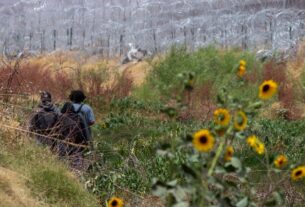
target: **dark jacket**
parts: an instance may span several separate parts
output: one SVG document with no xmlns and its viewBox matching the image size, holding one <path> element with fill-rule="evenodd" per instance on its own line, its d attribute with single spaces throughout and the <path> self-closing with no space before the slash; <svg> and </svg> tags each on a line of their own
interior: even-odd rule
<svg viewBox="0 0 305 207">
<path fill-rule="evenodd" d="M 49 145 L 51 146 L 53 144 L 54 140 L 50 139 L 52 138 L 55 132 L 54 128 L 58 119 L 59 115 L 59 110 L 50 102 L 41 102 L 38 107 L 34 112 L 30 119 L 29 128 L 30 131 L 36 133 L 35 137 L 38 142 L 38 143 L 43 144 Z M 37 135 L 37 134 L 41 134 L 42 136 Z"/>
</svg>

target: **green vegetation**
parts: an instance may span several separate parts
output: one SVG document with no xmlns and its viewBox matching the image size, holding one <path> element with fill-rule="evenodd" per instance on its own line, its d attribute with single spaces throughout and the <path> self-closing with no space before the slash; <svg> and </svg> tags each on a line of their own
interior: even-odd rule
<svg viewBox="0 0 305 207">
<path fill-rule="evenodd" d="M 255 192 L 242 185 L 231 183 L 222 183 L 218 177 L 213 177 L 216 181 L 216 191 L 223 187 L 233 193 L 228 195 L 233 204 L 241 202 L 240 206 L 247 201 L 244 196 L 251 194 L 254 201 L 260 200 L 259 196 L 270 193 L 268 187 L 273 184 L 264 176 L 275 158 L 280 154 L 285 154 L 292 168 L 298 165 L 304 165 L 305 159 L 304 141 L 305 125 L 302 119 L 292 120 L 294 116 L 287 115 L 295 106 L 288 90 L 283 90 L 271 100 L 266 101 L 262 108 L 255 110 L 248 106 L 258 100 L 258 87 L 265 80 L 273 79 L 279 83 L 285 79 L 285 84 L 279 85 L 279 90 L 285 89 L 290 79 L 286 78 L 286 73 L 279 70 L 277 63 L 262 63 L 256 60 L 254 54 L 233 49 L 229 50 L 220 50 L 213 47 L 204 48 L 192 53 L 173 47 L 169 53 L 160 59 L 151 61 L 153 68 L 146 77 L 146 81 L 140 86 L 132 88 L 130 82 L 122 75 L 113 85 L 100 87 L 110 75 L 104 65 L 97 70 L 76 74 L 71 85 L 81 86 L 84 80 L 93 86 L 83 85 L 88 95 L 88 101 L 94 108 L 98 120 L 93 129 L 95 150 L 87 153 L 88 159 L 95 160 L 81 179 L 82 184 L 78 183 L 68 171 L 64 164 L 44 149 L 28 141 L 24 142 L 24 136 L 16 132 L 12 134 L 0 130 L 5 139 L 1 140 L 0 162 L 2 166 L 22 174 L 27 178 L 26 186 L 31 190 L 31 194 L 34 198 L 52 206 L 97 206 L 96 197 L 103 202 L 113 196 L 118 196 L 132 206 L 141 206 L 141 200 L 161 189 L 164 194 L 168 193 L 168 188 L 172 192 L 193 183 L 198 172 L 207 172 L 211 164 L 209 161 L 214 159 L 219 145 L 215 146 L 214 151 L 207 153 L 197 153 L 190 141 L 194 133 L 201 129 L 211 129 L 218 144 L 221 139 L 217 134 L 217 128 L 213 120 L 213 112 L 219 107 L 228 108 L 233 112 L 243 108 L 249 120 L 247 131 L 234 134 L 234 157 L 238 157 L 230 168 L 232 173 L 239 169 L 250 178 L 251 185 L 257 184 Z M 293 183 L 289 178 L 290 168 L 285 168 L 288 176 L 278 194 L 272 194 L 271 200 L 275 197 L 287 197 L 283 205 L 296 205 L 304 203 L 305 190 L 303 181 Z M 268 152 L 268 157 L 260 156 L 246 144 L 246 138 L 253 134 L 257 135 Z M 236 75 L 240 60 L 245 60 L 247 64 L 245 75 L 241 78 Z M 223 159 L 217 159 L 215 171 L 222 172 L 224 163 Z M 177 199 L 175 191 L 174 196 L 166 198 L 168 203 L 175 203 Z M 267 116 L 282 108 L 284 115 Z M 280 179 L 279 171 L 272 171 L 275 179 Z M 27 117 L 18 117 L 18 123 L 23 123 Z M 280 106 L 274 110 L 271 108 L 274 102 Z M 12 135 L 17 142 L 9 145 Z M 87 186 L 91 196 L 82 186 Z M 0 183 L 5 189 L 6 183 Z M 242 167 L 235 162 L 242 163 Z M 152 203 L 145 206 L 154 206 Z M 64 90 L 60 92 L 68 94 Z"/>
<path fill-rule="evenodd" d="M 254 55 L 250 53 L 233 50 L 223 51 L 218 50 L 213 47 L 205 48 L 193 53 L 188 53 L 182 48 L 173 47 L 167 56 L 159 62 L 154 64 L 154 68 L 149 75 L 146 83 L 135 91 L 135 95 L 138 95 L 141 100 L 145 100 L 149 99 L 156 100 L 172 98 L 175 98 L 181 90 L 181 79 L 178 74 L 189 72 L 194 73 L 196 77 L 195 82 L 195 87 L 200 88 L 206 85 L 211 85 L 212 91 L 213 94 L 217 94 L 224 85 L 228 90 L 232 90 L 232 94 L 236 93 L 240 93 L 240 90 L 236 89 L 234 82 L 236 78 L 236 70 L 241 59 L 247 60 L 247 73 L 255 76 L 251 81 L 255 83 L 261 80 L 261 75 L 259 75 L 261 71 L 262 65 L 256 61 Z M 255 84 L 248 84 L 244 86 L 247 88 L 247 93 L 239 94 L 240 95 L 250 97 L 257 93 Z"/>
<path fill-rule="evenodd" d="M 89 194 L 79 182 L 75 176 L 53 155 L 45 148 L 37 147 L 36 144 L 29 141 L 27 137 L 14 131 L 6 131 L 5 129 L 1 129 L 0 133 L 2 138 L 0 141 L 1 152 L 0 150 L 0 167 L 10 171 L 15 178 L 12 179 L 25 179 L 25 185 L 23 186 L 24 190 L 29 190 L 28 197 L 36 201 L 41 204 L 30 205 L 30 207 L 34 206 L 71 207 L 80 207 L 78 206 L 90 207 L 99 206 L 97 200 L 94 196 Z M 18 204 L 16 200 L 11 206 L 28 206 L 25 204 Z M 24 195 L 17 195 L 16 196 L 24 197 Z M 0 184 L 0 188 L 2 188 L 2 184 Z"/>
<path fill-rule="evenodd" d="M 191 158 L 187 156 L 191 149 L 186 149 L 178 146 L 185 141 L 187 134 L 191 134 L 200 129 L 212 126 L 211 122 L 204 122 L 193 120 L 182 122 L 172 119 L 161 120 L 155 116 L 162 116 L 156 112 L 153 108 L 151 114 L 147 114 L 149 106 L 143 104 L 147 109 L 139 108 L 135 108 L 133 104 L 129 105 L 124 105 L 125 112 L 122 112 L 117 105 L 111 109 L 111 114 L 105 119 L 107 127 L 99 127 L 94 130 L 97 143 L 97 151 L 101 154 L 103 159 L 95 164 L 87 175 L 91 185 L 90 189 L 104 199 L 108 198 L 112 195 L 120 195 L 131 203 L 135 195 L 125 193 L 123 189 L 130 191 L 139 195 L 144 195 L 149 194 L 152 186 L 152 180 L 156 179 L 162 182 L 164 182 L 176 179 L 181 185 L 185 180 L 185 174 L 181 168 L 183 164 L 197 166 L 196 157 Z M 285 153 L 290 161 L 299 164 L 304 163 L 304 158 L 305 152 L 303 146 L 305 141 L 302 135 L 305 129 L 303 120 L 295 121 L 289 121 L 281 119 L 277 120 L 271 120 L 263 118 L 258 118 L 253 124 L 253 128 L 251 128 L 249 134 L 253 133 L 260 137 L 265 144 L 267 149 L 271 152 L 270 157 L 271 163 L 275 156 L 281 153 Z M 258 159 L 256 154 L 243 144 L 236 146 L 236 156 L 240 157 L 245 166 L 251 167 L 256 172 L 253 182 L 264 183 L 259 177 L 264 174 L 265 167 Z M 133 98 L 128 98 L 130 103 L 141 103 Z M 303 186 L 296 191 L 301 192 L 305 190 Z"/>
<path fill-rule="evenodd" d="M 142 196 L 150 194 L 154 180 L 164 184 L 175 179 L 175 184 L 171 183 L 172 187 L 185 185 L 188 181 L 189 169 L 200 169 L 199 159 L 197 155 L 189 156 L 193 151 L 189 144 L 184 145 L 193 133 L 200 129 L 213 127 L 212 112 L 218 107 L 219 98 L 217 94 L 229 93 L 231 101 L 240 103 L 244 108 L 248 102 L 252 102 L 258 98 L 258 87 L 265 79 L 264 75 L 268 72 L 261 63 L 256 61 L 253 54 L 233 50 L 223 51 L 210 47 L 198 51 L 194 53 L 189 53 L 179 48 L 173 48 L 168 55 L 154 65 L 154 69 L 149 74 L 145 83 L 141 86 L 134 89 L 131 97 L 111 101 L 107 110 L 103 110 L 104 116 L 103 122 L 94 129 L 97 150 L 102 159 L 94 164 L 87 175 L 90 189 L 103 199 L 108 198 L 112 195 L 119 195 L 131 203 L 137 197 L 133 194 Z M 259 116 L 268 108 L 269 101 L 265 106 L 257 112 L 256 118 L 251 119 L 249 130 L 244 134 L 239 134 L 237 139 L 242 139 L 239 144 L 234 145 L 236 155 L 243 164 L 244 170 L 248 167 L 253 168 L 249 176 L 253 177 L 252 183 L 259 183 L 259 193 L 263 193 L 268 190 L 264 183 L 270 182 L 263 179 L 266 170 L 266 166 L 262 161 L 245 143 L 245 137 L 255 133 L 261 140 L 270 153 L 268 158 L 271 164 L 277 155 L 283 153 L 287 156 L 290 163 L 300 164 L 304 163 L 304 151 L 302 147 L 304 140 L 302 136 L 304 129 L 304 124 L 302 120 L 290 121 L 281 118 L 274 120 Z M 238 64 L 241 59 L 247 60 L 247 72 L 242 81 L 236 75 Z M 191 92 L 184 90 L 183 78 L 192 73 L 195 77 L 194 88 Z M 206 107 L 206 119 L 201 119 L 191 113 L 202 113 L 195 104 L 208 99 L 209 104 L 201 107 Z M 304 187 L 296 186 L 287 188 L 297 194 L 304 191 Z M 201 92 L 208 97 L 206 99 L 199 95 Z M 255 115 L 250 111 L 246 111 L 251 116 Z M 210 159 L 212 153 L 204 158 Z M 238 202 L 237 197 L 231 201 Z M 238 109 L 241 106 L 232 104 Z M 209 91 L 204 90 L 208 86 Z M 172 110 L 173 114 L 168 113 Z M 300 199 L 292 197 L 291 199 Z"/>
</svg>

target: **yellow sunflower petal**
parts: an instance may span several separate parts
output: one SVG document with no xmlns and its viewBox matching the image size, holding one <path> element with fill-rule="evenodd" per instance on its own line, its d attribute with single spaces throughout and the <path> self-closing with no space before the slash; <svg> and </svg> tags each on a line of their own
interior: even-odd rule
<svg viewBox="0 0 305 207">
<path fill-rule="evenodd" d="M 124 204 L 123 200 L 117 197 L 112 197 L 107 203 L 107 207 L 123 207 L 124 205 Z"/>
<path fill-rule="evenodd" d="M 259 138 L 254 135 L 250 136 L 249 136 L 246 141 L 249 146 L 255 151 L 256 151 L 257 154 L 261 155 L 265 153 L 265 147 L 264 143 L 262 143 L 259 139 Z"/>
<path fill-rule="evenodd" d="M 255 135 L 251 135 L 253 136 L 249 136 L 247 139 L 247 142 L 249 146 L 254 147 L 256 144 L 258 139 Z"/>
<path fill-rule="evenodd" d="M 260 155 L 264 154 L 265 152 L 265 145 L 263 143 L 259 142 L 255 145 L 255 147 L 254 148 L 256 152 Z"/>
<path fill-rule="evenodd" d="M 226 126 L 230 123 L 231 117 L 229 111 L 226 109 L 221 108 L 216 110 L 215 109 L 214 116 L 214 122 L 218 125 L 225 127 Z"/>
<path fill-rule="evenodd" d="M 272 80 L 267 80 L 269 81 L 264 81 L 259 87 L 259 98 L 265 100 L 270 99 L 277 91 L 278 86 L 277 83 Z"/>
<path fill-rule="evenodd" d="M 237 75 L 240 77 L 243 77 L 246 72 L 246 70 L 245 66 L 241 66 L 243 65 L 239 66 Z"/>
<path fill-rule="evenodd" d="M 305 177 L 305 166 L 300 166 L 292 170 L 291 175 L 292 180 L 296 181 L 301 179 Z"/>
<path fill-rule="evenodd" d="M 246 61 L 244 60 L 240 60 L 239 65 L 242 66 L 246 67 Z"/>
<path fill-rule="evenodd" d="M 225 156 L 224 160 L 225 158 L 225 161 L 230 161 L 232 158 L 234 153 L 234 149 L 231 145 L 226 148 Z"/>
<path fill-rule="evenodd" d="M 195 149 L 201 152 L 207 152 L 211 150 L 214 146 L 214 138 L 208 129 L 204 129 L 199 131 L 195 133 L 194 133 L 193 137 L 193 141 L 192 142 Z"/>
<path fill-rule="evenodd" d="M 287 164 L 288 160 L 286 156 L 284 155 L 281 155 L 277 156 L 278 157 L 274 160 L 274 164 L 277 168 L 281 168 L 283 167 Z"/>
<path fill-rule="evenodd" d="M 236 112 L 234 119 L 234 127 L 237 131 L 241 131 L 245 129 L 247 126 L 247 122 L 248 120 L 246 115 L 243 111 L 240 111 Z"/>
</svg>

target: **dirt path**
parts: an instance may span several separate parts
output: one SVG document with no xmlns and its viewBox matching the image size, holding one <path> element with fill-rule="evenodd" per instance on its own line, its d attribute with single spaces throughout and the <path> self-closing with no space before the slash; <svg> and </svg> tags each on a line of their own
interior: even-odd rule
<svg viewBox="0 0 305 207">
<path fill-rule="evenodd" d="M 120 66 L 119 69 L 118 69 L 120 73 L 124 73 L 133 80 L 134 85 L 137 86 L 141 85 L 145 80 L 146 76 L 150 70 L 151 68 L 151 67 L 147 62 L 143 61 L 141 62 L 132 62 L 125 65 Z"/>
</svg>

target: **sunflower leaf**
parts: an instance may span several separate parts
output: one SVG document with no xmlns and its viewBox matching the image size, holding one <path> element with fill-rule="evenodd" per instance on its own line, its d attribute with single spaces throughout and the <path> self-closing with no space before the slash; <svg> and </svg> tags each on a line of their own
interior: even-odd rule
<svg viewBox="0 0 305 207">
<path fill-rule="evenodd" d="M 244 198 L 237 203 L 236 206 L 237 207 L 247 207 L 248 205 L 248 198 L 246 197 Z"/>
<path fill-rule="evenodd" d="M 242 170 L 242 165 L 241 161 L 237 158 L 236 157 L 232 157 L 231 161 L 226 163 L 225 165 L 225 169 L 229 172 L 232 172 L 237 171 L 235 172 L 240 173 Z"/>
<path fill-rule="evenodd" d="M 182 164 L 182 168 L 185 173 L 190 175 L 194 178 L 197 178 L 197 174 L 196 173 L 193 169 L 188 166 L 184 164 Z"/>
<path fill-rule="evenodd" d="M 283 204 L 283 200 L 281 196 L 278 192 L 273 192 L 272 197 L 265 202 L 264 205 L 267 206 L 281 206 Z"/>
<path fill-rule="evenodd" d="M 189 203 L 185 202 L 180 202 L 176 204 L 172 207 L 189 207 L 190 206 Z"/>
<path fill-rule="evenodd" d="M 184 137 L 184 140 L 187 142 L 191 142 L 193 139 L 192 135 L 188 134 Z"/>
</svg>

